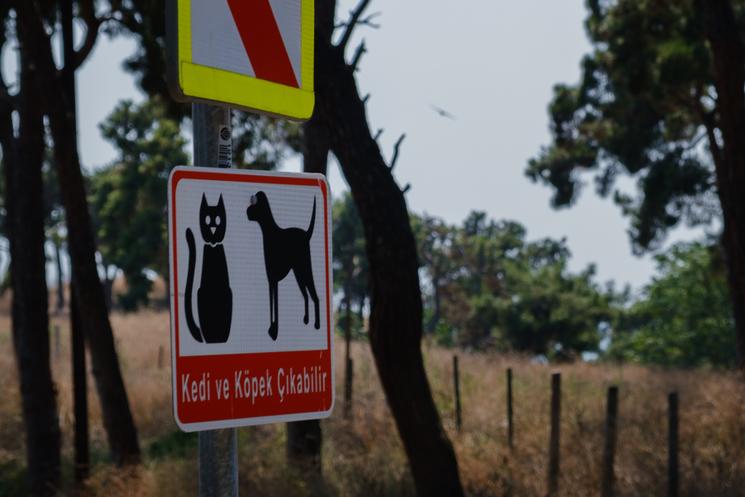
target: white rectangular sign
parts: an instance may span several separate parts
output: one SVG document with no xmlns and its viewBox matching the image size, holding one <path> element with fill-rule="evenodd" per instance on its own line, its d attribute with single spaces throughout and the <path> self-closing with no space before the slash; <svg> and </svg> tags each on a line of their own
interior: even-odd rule
<svg viewBox="0 0 745 497">
<path fill-rule="evenodd" d="M 168 187 L 172 349 L 174 414 L 180 429 L 191 431 L 327 417 L 333 408 L 334 398 L 330 191 L 323 175 L 314 174 L 267 173 L 232 169 L 176 167 L 171 174 Z"/>
</svg>

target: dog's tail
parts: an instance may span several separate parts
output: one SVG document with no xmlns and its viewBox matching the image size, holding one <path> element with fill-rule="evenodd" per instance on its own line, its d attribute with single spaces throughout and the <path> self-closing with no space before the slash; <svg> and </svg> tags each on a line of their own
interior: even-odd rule
<svg viewBox="0 0 745 497">
<path fill-rule="evenodd" d="M 307 239 L 310 240 L 312 236 L 315 223 L 316 205 L 316 199 L 314 195 L 313 203 L 313 207 L 312 214 L 309 225 L 308 229 L 306 232 Z"/>
<path fill-rule="evenodd" d="M 193 315 L 192 302 L 192 298 L 193 284 L 196 260 L 196 250 L 194 237 L 191 229 L 186 228 L 186 238 L 188 246 L 188 270 L 187 277 L 184 300 L 185 304 L 185 311 L 187 326 L 194 339 L 199 342 L 203 342 L 201 331 L 195 322 Z"/>
</svg>

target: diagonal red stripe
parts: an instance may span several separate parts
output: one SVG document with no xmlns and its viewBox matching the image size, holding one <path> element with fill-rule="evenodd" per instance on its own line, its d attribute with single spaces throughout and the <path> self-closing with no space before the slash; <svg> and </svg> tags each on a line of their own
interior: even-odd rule
<svg viewBox="0 0 745 497">
<path fill-rule="evenodd" d="M 258 78 L 294 87 L 299 87 L 285 46 L 279 29 L 270 5 L 269 0 L 227 0 L 229 6 L 243 43 L 245 49 L 255 73 Z"/>
</svg>

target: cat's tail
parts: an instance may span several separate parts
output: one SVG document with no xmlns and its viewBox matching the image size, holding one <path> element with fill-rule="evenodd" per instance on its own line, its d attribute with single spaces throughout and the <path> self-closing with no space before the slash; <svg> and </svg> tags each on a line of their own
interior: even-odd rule
<svg viewBox="0 0 745 497">
<path fill-rule="evenodd" d="M 313 207 L 312 214 L 309 225 L 308 230 L 306 231 L 306 235 L 309 242 L 312 236 L 315 223 L 316 205 L 316 199 L 314 195 L 313 203 Z"/>
<path fill-rule="evenodd" d="M 193 283 L 196 261 L 196 250 L 194 237 L 190 228 L 186 228 L 186 238 L 188 246 L 188 269 L 184 300 L 187 325 L 192 336 L 199 342 L 203 342 L 202 334 L 193 317 L 192 300 Z"/>
</svg>

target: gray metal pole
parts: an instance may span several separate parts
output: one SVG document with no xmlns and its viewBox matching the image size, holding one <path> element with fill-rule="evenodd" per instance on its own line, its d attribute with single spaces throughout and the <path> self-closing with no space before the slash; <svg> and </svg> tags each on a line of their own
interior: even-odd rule
<svg viewBox="0 0 745 497">
<path fill-rule="evenodd" d="M 225 129 L 230 133 L 231 129 L 231 112 L 229 108 L 195 103 L 192 107 L 194 158 L 194 165 L 206 167 L 232 167 L 232 154 L 230 142 L 230 134 L 221 137 L 221 132 Z"/>
<path fill-rule="evenodd" d="M 238 497 L 237 434 L 236 429 L 226 429 L 199 432 L 199 497 Z M 192 110 L 194 154 L 194 165 L 212 167 L 231 167 L 232 153 L 230 139 L 231 129 L 230 108 L 202 104 L 192 104 Z"/>
</svg>

